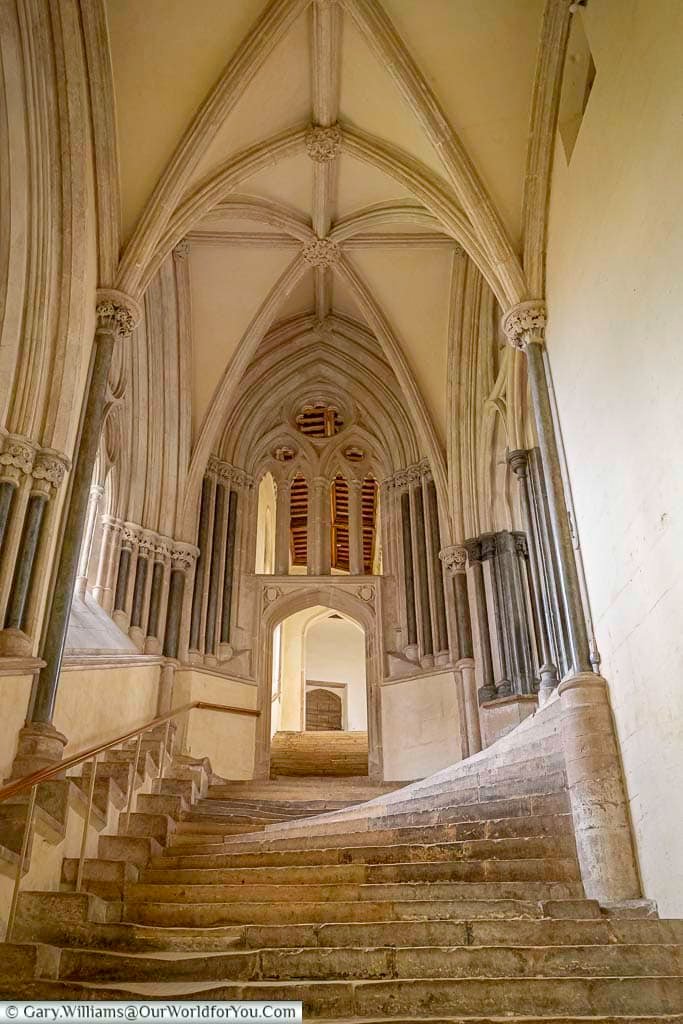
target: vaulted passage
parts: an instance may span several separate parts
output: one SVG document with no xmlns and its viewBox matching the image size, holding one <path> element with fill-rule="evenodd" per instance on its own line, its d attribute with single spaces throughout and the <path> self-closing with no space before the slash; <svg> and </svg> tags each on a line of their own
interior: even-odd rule
<svg viewBox="0 0 683 1024">
<path fill-rule="evenodd" d="M 681 506 L 680 205 L 683 7 L 666 0 L 197 0 L 4 0 L 0 22 L 0 783 L 0 999 L 303 1000 L 306 1020 L 359 1021 L 673 1022 L 681 1012 L 683 819 L 674 803 L 681 775 Z"/>
</svg>

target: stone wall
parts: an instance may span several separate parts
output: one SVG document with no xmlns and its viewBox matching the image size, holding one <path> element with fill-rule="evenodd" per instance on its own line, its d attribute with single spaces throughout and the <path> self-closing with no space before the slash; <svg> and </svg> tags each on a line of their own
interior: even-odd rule
<svg viewBox="0 0 683 1024">
<path fill-rule="evenodd" d="M 423 778 L 462 759 L 462 744 L 458 726 L 459 714 L 458 675 L 452 671 L 422 674 L 398 681 L 385 681 L 381 686 L 381 702 L 384 774 L 386 780 L 397 781 Z"/>
<path fill-rule="evenodd" d="M 680 269 L 683 262 L 680 168 L 683 152 L 679 122 L 683 95 L 680 60 L 683 8 L 674 0 L 606 0 L 580 13 L 598 72 L 569 167 L 558 139 L 550 215 L 548 278 L 549 329 L 548 346 L 603 673 L 609 681 L 645 895 L 656 900 L 663 916 L 683 914 L 683 817 L 671 812 L 683 769 L 683 643 L 681 631 L 683 531 L 683 476 L 672 459 L 683 427 L 683 377 L 681 373 Z"/>
</svg>

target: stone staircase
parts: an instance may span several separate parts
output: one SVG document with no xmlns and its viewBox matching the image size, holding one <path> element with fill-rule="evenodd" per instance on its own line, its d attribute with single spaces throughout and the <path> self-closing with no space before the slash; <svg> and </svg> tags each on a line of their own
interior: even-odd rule
<svg viewBox="0 0 683 1024">
<path fill-rule="evenodd" d="M 340 731 L 313 731 L 309 732 L 275 732 L 271 742 L 271 774 L 281 776 L 368 776 L 368 741 L 367 732 L 361 731 L 346 732 Z"/>
<path fill-rule="evenodd" d="M 98 858 L 86 862 L 85 892 L 68 891 L 76 864 L 64 861 L 62 892 L 25 892 L 21 894 L 15 942 L 0 949 L 0 998 L 126 999 L 130 998 L 303 999 L 305 1019 L 336 1021 L 492 1021 L 516 1016 L 527 1021 L 683 1021 L 682 922 L 660 920 L 647 903 L 607 909 L 585 898 L 579 874 L 562 758 L 556 745 L 557 718 L 551 709 L 531 725 L 467 762 L 404 789 L 372 786 L 365 777 L 288 777 L 250 783 L 213 781 L 208 763 L 177 763 L 152 793 L 141 798 L 123 835 L 102 838 Z"/>
</svg>

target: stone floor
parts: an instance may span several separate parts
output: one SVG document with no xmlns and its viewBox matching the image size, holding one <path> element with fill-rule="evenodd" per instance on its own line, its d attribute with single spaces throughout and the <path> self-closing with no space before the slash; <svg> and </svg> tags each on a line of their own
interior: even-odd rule
<svg viewBox="0 0 683 1024">
<path fill-rule="evenodd" d="M 135 812 L 120 835 L 100 838 L 99 858 L 86 862 L 84 892 L 71 892 L 77 864 L 65 860 L 61 893 L 26 892 L 21 895 L 16 942 L 1 949 L 0 998 L 126 999 L 132 996 L 219 999 L 304 999 L 305 1019 L 336 1021 L 477 1021 L 507 1019 L 574 1021 L 683 1020 L 683 922 L 659 920 L 647 903 L 607 912 L 583 895 L 561 755 L 535 736 L 509 760 L 478 758 L 477 769 L 443 781 L 400 790 L 374 786 L 364 776 L 285 776 L 257 782 L 212 782 L 207 762 L 177 762 L 151 794 L 139 796 Z"/>
</svg>

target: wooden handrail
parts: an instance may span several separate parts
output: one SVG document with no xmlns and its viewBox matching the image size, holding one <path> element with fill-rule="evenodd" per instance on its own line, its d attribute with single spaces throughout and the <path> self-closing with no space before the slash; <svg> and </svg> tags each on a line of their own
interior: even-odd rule
<svg viewBox="0 0 683 1024">
<path fill-rule="evenodd" d="M 11 782 L 0 789 L 0 802 L 24 790 L 51 779 L 97 755 L 102 752 L 152 729 L 186 712 L 196 709 L 256 717 L 262 713 L 257 710 L 228 706 L 201 701 L 195 701 L 179 707 L 163 715 L 158 716 L 141 726 L 124 733 L 109 741 L 98 744 L 54 764 Z"/>
</svg>

